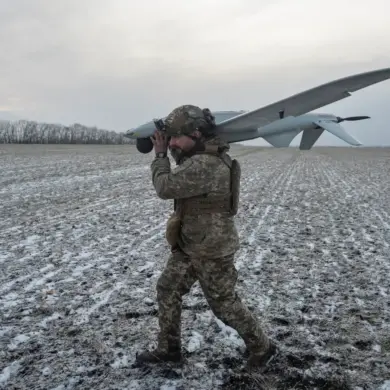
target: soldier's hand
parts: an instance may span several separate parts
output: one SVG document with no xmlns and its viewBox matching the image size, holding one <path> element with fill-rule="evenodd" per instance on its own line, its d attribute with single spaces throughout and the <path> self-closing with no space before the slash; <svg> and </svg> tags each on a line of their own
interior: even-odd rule
<svg viewBox="0 0 390 390">
<path fill-rule="evenodd" d="M 154 134 L 154 137 L 151 137 L 151 140 L 154 146 L 155 153 L 166 152 L 167 152 L 168 147 L 168 143 L 167 136 L 163 133 L 162 132 L 157 130 Z"/>
</svg>

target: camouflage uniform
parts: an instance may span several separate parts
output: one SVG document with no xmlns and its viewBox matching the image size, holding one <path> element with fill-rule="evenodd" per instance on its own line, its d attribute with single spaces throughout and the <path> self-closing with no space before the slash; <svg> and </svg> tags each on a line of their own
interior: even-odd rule
<svg viewBox="0 0 390 390">
<path fill-rule="evenodd" d="M 142 361 L 176 360 L 180 358 L 181 342 L 181 312 L 182 296 L 188 293 L 194 283 L 198 280 L 213 313 L 223 322 L 236 330 L 243 339 L 253 359 L 257 356 L 260 360 L 269 350 L 272 345 L 261 329 L 257 321 L 235 292 L 235 286 L 237 279 L 237 271 L 234 265 L 234 254 L 239 248 L 239 239 L 233 218 L 228 212 L 200 214 L 195 213 L 183 214 L 181 231 L 177 247 L 173 248 L 167 262 L 166 266 L 157 283 L 157 296 L 159 308 L 159 322 L 160 330 L 157 349 L 152 352 L 146 352 L 138 357 Z M 172 171 L 168 157 L 154 159 L 151 165 L 153 184 L 158 196 L 163 199 L 175 199 L 177 203 L 181 199 L 205 194 L 226 195 L 230 190 L 230 169 L 219 157 L 208 154 L 195 154 L 181 160 L 179 165 Z M 229 145 L 223 142 L 216 136 L 205 143 L 221 146 L 225 153 L 229 150 Z M 166 120 L 172 119 L 174 112 Z"/>
</svg>

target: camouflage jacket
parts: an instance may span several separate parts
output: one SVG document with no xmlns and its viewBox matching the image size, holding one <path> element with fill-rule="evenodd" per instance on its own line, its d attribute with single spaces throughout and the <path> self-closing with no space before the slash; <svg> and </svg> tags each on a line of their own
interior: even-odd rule
<svg viewBox="0 0 390 390">
<path fill-rule="evenodd" d="M 230 191 L 230 170 L 219 157 L 208 154 L 197 154 L 185 159 L 175 168 L 171 169 L 169 157 L 154 159 L 151 165 L 153 184 L 157 194 L 162 199 L 173 199 L 177 200 L 205 194 L 225 195 Z M 226 212 L 219 213 L 196 215 L 183 215 L 181 234 L 179 241 L 179 245 L 184 252 L 191 256 L 199 256 L 211 258 L 223 257 L 236 252 L 239 247 L 239 239 L 233 216 Z M 229 146 L 216 137 L 206 143 L 217 144 L 224 147 L 225 151 L 229 151 Z"/>
</svg>

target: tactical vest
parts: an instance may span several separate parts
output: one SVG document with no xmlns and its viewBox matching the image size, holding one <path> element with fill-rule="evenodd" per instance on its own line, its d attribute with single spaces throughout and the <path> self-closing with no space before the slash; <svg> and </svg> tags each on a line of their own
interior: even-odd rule
<svg viewBox="0 0 390 390">
<path fill-rule="evenodd" d="M 239 162 L 223 152 L 221 153 L 217 145 L 209 145 L 205 144 L 205 150 L 196 152 L 196 154 L 211 154 L 220 158 L 230 169 L 230 192 L 228 195 L 222 196 L 211 195 L 206 193 L 200 196 L 196 196 L 189 198 L 175 200 L 175 210 L 178 206 L 178 212 L 181 216 L 186 215 L 194 215 L 227 212 L 232 216 L 237 214 L 239 203 L 240 188 L 241 168 Z"/>
<path fill-rule="evenodd" d="M 218 146 L 210 145 L 205 144 L 205 151 L 200 151 L 195 153 L 209 153 L 217 156 L 229 167 L 231 175 L 230 186 L 230 193 L 226 196 L 217 196 L 206 194 L 184 199 L 174 199 L 174 206 L 175 212 L 168 218 L 165 234 L 168 242 L 173 248 L 177 245 L 180 233 L 182 222 L 184 215 L 198 215 L 216 213 L 226 212 L 233 216 L 237 214 L 239 201 L 241 170 L 239 162 L 233 158 L 233 160 L 225 153 L 220 153 Z"/>
</svg>

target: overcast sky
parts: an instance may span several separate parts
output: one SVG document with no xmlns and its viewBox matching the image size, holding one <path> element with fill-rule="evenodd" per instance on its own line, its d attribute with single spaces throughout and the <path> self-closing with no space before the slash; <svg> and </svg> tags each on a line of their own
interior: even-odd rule
<svg viewBox="0 0 390 390">
<path fill-rule="evenodd" d="M 0 48 L 2 55 L 0 66 L 0 119 L 20 118 L 66 124 L 79 123 L 122 132 L 159 116 L 164 116 L 176 106 L 188 103 L 208 107 L 212 110 L 254 109 L 334 79 L 361 72 L 390 66 L 390 2 L 386 0 L 204 0 L 189 1 L 169 0 L 133 1 L 126 0 L 1 0 L 0 5 Z M 351 97 L 317 111 L 330 112 L 340 116 L 369 115 L 373 119 L 342 125 L 365 145 L 390 144 L 390 130 L 387 117 L 390 105 L 390 79 L 357 92 Z M 333 136 L 324 134 L 318 144 L 344 144 Z"/>
</svg>

